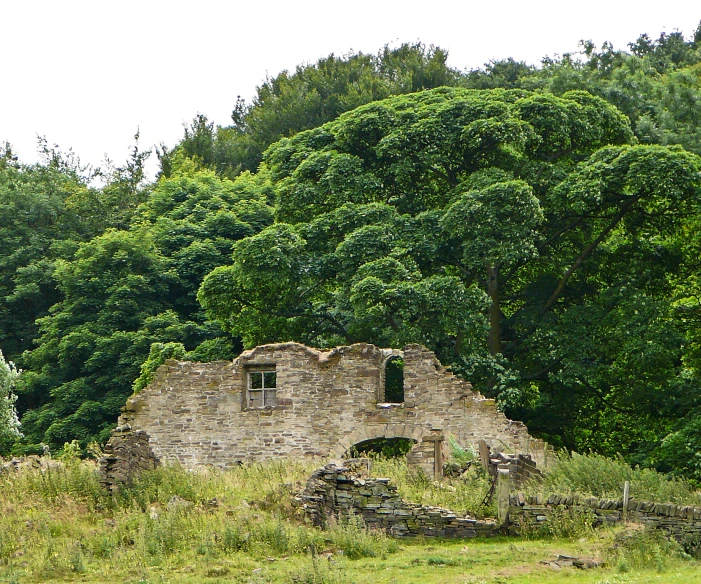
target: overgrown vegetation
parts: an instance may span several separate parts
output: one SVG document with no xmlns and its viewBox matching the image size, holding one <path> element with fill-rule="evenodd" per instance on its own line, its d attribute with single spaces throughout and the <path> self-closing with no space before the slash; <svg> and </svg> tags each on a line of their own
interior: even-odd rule
<svg viewBox="0 0 701 584">
<path fill-rule="evenodd" d="M 160 148 L 161 177 L 151 185 L 143 177 L 147 153 L 135 146 L 125 164 L 100 171 L 83 167 L 77 157 L 40 141 L 41 163 L 24 165 L 7 144 L 0 148 L 0 350 L 24 372 L 15 390 L 23 437 L 0 427 L 2 453 L 39 453 L 77 440 L 83 452 L 93 440 L 104 443 L 128 394 L 146 386 L 159 364 L 171 357 L 198 360 L 231 359 L 245 347 L 259 342 L 296 340 L 320 347 L 365 340 L 385 346 L 422 342 L 535 434 L 562 448 L 623 456 L 628 462 L 701 482 L 701 349 L 700 271 L 701 31 L 689 39 L 677 33 L 635 39 L 625 50 L 583 42 L 581 53 L 546 59 L 536 68 L 510 58 L 470 72 L 448 67 L 446 50 L 414 43 L 367 54 L 334 55 L 264 80 L 251 104 L 232 100 L 232 126 L 217 127 L 198 115 L 174 148 Z"/>
<path fill-rule="evenodd" d="M 632 530 L 619 533 L 606 551 L 606 562 L 620 573 L 627 573 L 639 568 L 653 568 L 659 573 L 667 572 L 670 566 L 674 565 L 676 560 L 689 560 L 689 555 L 677 541 L 667 538 L 660 530 Z"/>
<path fill-rule="evenodd" d="M 566 494 L 574 493 L 602 498 L 621 499 L 625 481 L 630 481 L 630 496 L 639 500 L 663 502 L 671 502 L 682 505 L 694 505 L 701 506 L 701 491 L 694 490 L 692 483 L 672 477 L 654 470 L 632 466 L 620 457 L 609 458 L 593 453 L 586 455 L 574 453 L 561 455 L 548 470 L 542 482 L 529 484 L 530 491 L 536 492 Z"/>
<path fill-rule="evenodd" d="M 490 487 L 490 481 L 488 477 L 479 466 L 470 468 L 461 478 L 449 479 L 439 482 L 435 481 L 422 472 L 408 466 L 404 458 L 390 458 L 378 457 L 373 460 L 372 472 L 374 476 L 384 476 L 391 477 L 396 485 L 401 496 L 409 501 L 446 508 L 461 514 L 465 514 L 477 517 L 493 517 L 497 514 L 495 504 L 493 500 L 489 506 L 483 506 L 482 502 Z"/>
<path fill-rule="evenodd" d="M 0 564 L 10 568 L 20 556 L 24 563 L 31 562 L 31 573 L 39 579 L 56 578 L 87 571 L 90 565 L 102 564 L 103 569 L 116 571 L 125 563 L 141 568 L 169 563 L 172 558 L 192 552 L 210 562 L 239 554 L 252 560 L 293 555 L 306 556 L 311 549 L 326 553 L 332 551 L 350 559 L 382 556 L 397 550 L 396 542 L 380 534 L 368 532 L 352 517 L 324 533 L 303 525 L 292 502 L 293 492 L 312 470 L 309 464 L 284 464 L 248 465 L 227 473 L 211 472 L 191 473 L 177 467 L 165 467 L 142 475 L 133 486 L 112 498 L 98 486 L 95 464 L 70 458 L 64 465 L 51 464 L 43 471 L 33 470 L 0 474 L 0 489 L 3 493 L 0 512 Z"/>
<path fill-rule="evenodd" d="M 99 488 L 94 463 L 77 459 L 75 451 L 59 465 L 46 460 L 44 470 L 30 469 L 0 474 L 0 580 L 11 582 L 81 581 L 160 582 L 163 578 L 175 582 L 307 582 L 316 583 L 418 581 L 430 583 L 476 581 L 497 582 L 495 574 L 509 574 L 510 583 L 558 582 L 566 574 L 578 582 L 623 581 L 617 575 L 633 578 L 665 572 L 671 582 L 690 581 L 698 566 L 686 550 L 693 551 L 693 541 L 683 548 L 654 533 L 617 535 L 604 529 L 593 537 L 585 522 L 564 518 L 551 524 L 549 538 L 501 539 L 443 542 L 436 540 L 397 541 L 365 530 L 354 516 L 324 532 L 304 525 L 292 498 L 316 464 L 274 463 L 245 465 L 226 472 L 213 471 L 189 472 L 177 467 L 165 467 L 143 474 L 132 487 L 113 498 Z M 402 459 L 388 460 L 379 458 L 374 461 L 374 474 L 388 475 L 398 483 L 403 496 L 421 498 L 425 503 L 470 509 L 481 491 L 483 484 L 468 478 L 463 491 L 456 480 L 439 489 L 420 475 L 410 473 Z M 539 563 L 561 554 L 595 556 L 607 566 L 582 575 L 566 571 L 556 573 Z"/>
</svg>

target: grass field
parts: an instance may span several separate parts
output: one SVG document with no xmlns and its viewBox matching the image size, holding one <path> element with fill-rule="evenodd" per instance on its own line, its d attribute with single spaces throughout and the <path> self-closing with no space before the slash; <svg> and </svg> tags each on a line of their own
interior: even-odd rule
<svg viewBox="0 0 701 584">
<path fill-rule="evenodd" d="M 614 531 L 585 529 L 568 539 L 538 538 L 495 538 L 487 540 L 446 541 L 430 540 L 397 541 L 365 530 L 353 520 L 324 532 L 305 525 L 294 498 L 315 465 L 308 463 L 275 463 L 245 466 L 230 472 L 190 473 L 178 468 L 163 468 L 147 474 L 118 498 L 109 498 L 99 489 L 93 463 L 70 459 L 64 465 L 44 471 L 34 470 L 0 475 L 0 582 L 15 583 L 52 582 L 151 583 L 250 583 L 279 582 L 324 584 L 349 583 L 526 583 L 577 582 L 588 583 L 701 582 L 701 565 L 672 542 L 635 532 L 632 538 L 620 540 Z M 374 473 L 393 477 L 405 498 L 488 516 L 493 510 L 478 509 L 487 481 L 477 472 L 471 477 L 438 485 L 421 476 L 411 475 L 402 461 L 376 461 Z M 557 554 L 592 557 L 605 566 L 584 571 L 547 565 Z"/>
</svg>

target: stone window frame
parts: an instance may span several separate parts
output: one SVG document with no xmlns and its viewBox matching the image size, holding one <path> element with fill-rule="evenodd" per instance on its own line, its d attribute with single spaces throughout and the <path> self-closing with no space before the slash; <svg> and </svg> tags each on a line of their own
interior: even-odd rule
<svg viewBox="0 0 701 584">
<path fill-rule="evenodd" d="M 251 410 L 257 410 L 276 407 L 278 403 L 277 396 L 278 387 L 277 384 L 277 369 L 275 364 L 262 364 L 260 365 L 252 365 L 245 367 L 245 372 L 244 381 L 245 385 L 244 400 L 244 409 Z M 252 376 L 260 374 L 261 388 L 253 387 Z M 265 374 L 273 374 L 274 378 L 273 382 L 275 385 L 271 387 L 266 385 L 266 377 L 270 378 Z M 261 393 L 260 398 L 255 400 L 251 399 L 251 392 Z M 256 401 L 260 403 L 255 404 Z"/>
<path fill-rule="evenodd" d="M 395 359 L 401 359 L 403 362 L 405 358 L 403 349 L 381 349 L 382 355 L 383 357 L 380 370 L 379 381 L 377 389 L 377 404 L 382 406 L 403 407 L 406 401 L 406 395 L 403 396 L 404 400 L 401 402 L 387 402 L 385 393 L 386 375 L 386 369 L 389 362 Z"/>
</svg>

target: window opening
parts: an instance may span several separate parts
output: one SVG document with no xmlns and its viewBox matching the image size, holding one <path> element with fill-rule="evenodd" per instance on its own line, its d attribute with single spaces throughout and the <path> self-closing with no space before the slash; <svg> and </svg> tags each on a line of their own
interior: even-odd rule
<svg viewBox="0 0 701 584">
<path fill-rule="evenodd" d="M 404 403 L 404 360 L 400 357 L 393 357 L 387 361 L 385 368 L 385 393 L 385 401 L 388 403 Z"/>
<path fill-rule="evenodd" d="M 265 371 L 252 371 L 248 372 L 248 406 L 251 408 L 260 408 L 276 405 L 276 371 L 271 370 Z"/>
</svg>

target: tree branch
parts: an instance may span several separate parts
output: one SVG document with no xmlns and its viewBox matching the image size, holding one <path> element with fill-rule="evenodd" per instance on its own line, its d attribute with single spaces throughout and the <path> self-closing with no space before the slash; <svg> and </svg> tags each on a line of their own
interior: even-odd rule
<svg viewBox="0 0 701 584">
<path fill-rule="evenodd" d="M 596 239 L 587 246 L 568 269 L 560 280 L 556 289 L 550 297 L 543 308 L 543 312 L 548 312 L 552 307 L 563 291 L 568 281 L 575 272 L 615 227 L 621 220 L 636 200 L 637 198 L 628 201 L 622 205 L 619 211 L 614 218 L 599 235 Z"/>
</svg>

